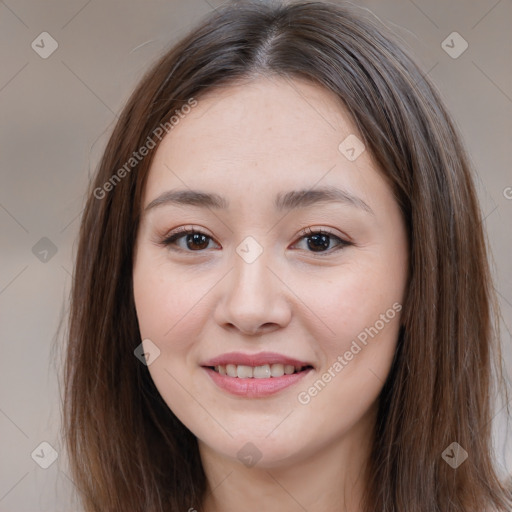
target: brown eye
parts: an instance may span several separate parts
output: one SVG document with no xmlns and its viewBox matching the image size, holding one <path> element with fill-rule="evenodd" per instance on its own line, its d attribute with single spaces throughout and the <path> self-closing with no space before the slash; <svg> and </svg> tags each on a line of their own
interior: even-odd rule
<svg viewBox="0 0 512 512">
<path fill-rule="evenodd" d="M 306 235 L 302 236 L 301 240 L 306 240 L 306 249 L 308 252 L 321 253 L 329 253 L 336 251 L 352 244 L 351 243 L 328 231 L 324 230 L 320 230 L 314 231 L 309 228 L 305 231 Z"/>
<path fill-rule="evenodd" d="M 209 248 L 210 243 L 214 240 L 209 236 L 199 231 L 187 229 L 178 231 L 174 233 L 162 240 L 161 244 L 165 246 L 170 247 L 174 250 L 181 250 L 191 252 L 199 252 Z"/>
<path fill-rule="evenodd" d="M 186 243 L 188 248 L 192 250 L 197 249 L 201 250 L 207 248 L 209 243 L 208 240 L 210 238 L 203 234 L 199 233 L 193 233 L 191 234 L 185 235 Z"/>
</svg>

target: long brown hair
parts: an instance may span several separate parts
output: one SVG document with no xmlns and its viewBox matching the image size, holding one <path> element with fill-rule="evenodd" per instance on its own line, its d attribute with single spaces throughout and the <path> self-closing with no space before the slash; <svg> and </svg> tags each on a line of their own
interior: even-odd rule
<svg viewBox="0 0 512 512">
<path fill-rule="evenodd" d="M 386 28 L 354 7 L 320 2 L 272 3 L 236 2 L 215 10 L 153 66 L 134 91 L 117 122 L 91 186 L 81 224 L 71 301 L 64 377 L 63 429 L 73 478 L 86 512 L 149 511 L 153 512 L 201 510 L 207 487 L 195 436 L 174 416 L 159 394 L 146 367 L 133 354 L 140 341 L 132 288 L 133 251 L 137 233 L 143 188 L 158 142 L 158 126 L 172 127 L 171 117 L 205 92 L 263 75 L 305 79 L 334 92 L 350 112 L 366 145 L 392 189 L 406 223 L 410 245 L 409 281 L 395 358 L 381 395 L 363 510 L 367 512 L 481 512 L 485 510 L 511 510 L 512 494 L 501 482 L 494 465 L 491 439 L 492 405 L 495 382 L 503 383 L 496 313 L 497 307 L 487 261 L 486 245 L 469 162 L 460 138 L 434 87 Z M 454 470 L 441 455 L 455 441 L 469 454 L 469 459 Z M 145 158 L 131 160 L 141 147 L 149 145 L 148 137 L 155 142 Z"/>
</svg>

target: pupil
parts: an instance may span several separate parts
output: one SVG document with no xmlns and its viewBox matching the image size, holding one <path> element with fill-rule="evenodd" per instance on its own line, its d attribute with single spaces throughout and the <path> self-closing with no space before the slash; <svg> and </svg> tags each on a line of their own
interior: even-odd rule
<svg viewBox="0 0 512 512">
<path fill-rule="evenodd" d="M 314 251 L 319 252 L 318 249 L 328 249 L 329 245 L 329 237 L 328 235 L 320 234 L 315 234 L 317 235 L 312 235 L 308 240 L 308 247 Z M 310 243 L 313 239 L 314 240 L 313 245 Z M 317 245 L 314 244 L 319 244 Z"/>
<path fill-rule="evenodd" d="M 187 236 L 187 246 L 190 250 L 191 249 L 197 248 L 202 249 L 206 248 L 208 245 L 207 237 L 204 235 L 199 233 L 195 233 Z M 193 244 L 196 247 L 192 247 Z M 201 246 L 199 247 L 196 246 Z"/>
</svg>

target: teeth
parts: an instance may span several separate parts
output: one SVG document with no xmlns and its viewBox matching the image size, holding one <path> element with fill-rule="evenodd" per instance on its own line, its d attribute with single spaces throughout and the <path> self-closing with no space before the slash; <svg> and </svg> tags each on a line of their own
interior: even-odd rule
<svg viewBox="0 0 512 512">
<path fill-rule="evenodd" d="M 253 377 L 256 378 L 267 378 L 271 377 L 271 371 L 270 367 L 267 363 L 266 365 L 254 367 L 253 373 Z"/>
<path fill-rule="evenodd" d="M 214 370 L 222 375 L 226 375 L 230 377 L 247 378 L 258 378 L 256 379 L 275 377 L 280 377 L 284 375 L 290 375 L 296 372 L 300 372 L 304 367 L 295 367 L 292 365 L 285 365 L 277 363 L 272 365 L 267 364 L 255 367 L 244 365 L 237 365 L 231 364 L 215 366 Z"/>
<path fill-rule="evenodd" d="M 249 366 L 242 365 L 238 365 L 237 368 L 237 374 L 238 378 L 252 378 L 253 376 L 253 368 Z"/>
<path fill-rule="evenodd" d="M 281 364 L 272 364 L 270 368 L 272 377 L 280 377 L 284 375 L 284 366 Z"/>
<path fill-rule="evenodd" d="M 294 373 L 295 369 L 293 365 L 285 365 L 284 368 L 284 373 L 288 375 Z"/>
<path fill-rule="evenodd" d="M 229 377 L 237 377 L 237 366 L 233 364 L 229 364 L 227 365 L 226 366 L 226 372 Z"/>
</svg>

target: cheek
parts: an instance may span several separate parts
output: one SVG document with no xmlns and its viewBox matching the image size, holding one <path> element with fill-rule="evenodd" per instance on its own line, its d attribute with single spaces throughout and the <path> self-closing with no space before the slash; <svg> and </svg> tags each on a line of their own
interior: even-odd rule
<svg viewBox="0 0 512 512">
<path fill-rule="evenodd" d="M 141 338 L 151 340 L 160 350 L 159 355 L 148 368 L 153 381 L 167 405 L 181 419 L 187 421 L 190 414 L 190 397 L 181 383 L 190 383 L 190 373 L 197 364 L 196 348 L 204 325 L 205 303 L 204 299 L 209 288 L 206 280 L 186 278 L 184 272 L 175 271 L 169 268 L 169 261 L 160 262 L 148 251 L 141 250 L 137 257 L 137 261 L 133 273 L 134 298 Z"/>
<path fill-rule="evenodd" d="M 343 267 L 335 269 L 329 278 L 321 281 L 317 287 L 303 285 L 301 289 L 305 291 L 303 299 L 320 318 L 322 327 L 317 333 L 316 342 L 322 353 L 322 366 L 312 387 L 302 387 L 299 402 L 310 407 L 310 411 L 320 411 L 329 410 L 331 404 L 338 404 L 351 414 L 344 419 L 349 422 L 365 413 L 377 398 L 388 375 L 396 349 L 404 289 L 406 278 L 404 271 L 406 262 L 396 255 L 384 258 L 382 247 L 373 251 L 369 250 Z"/>
<path fill-rule="evenodd" d="M 134 297 L 141 337 L 153 340 L 161 350 L 179 352 L 187 348 L 193 339 L 192 335 L 195 330 L 200 331 L 202 302 L 209 289 L 208 279 L 184 279 L 184 272 L 172 271 L 169 267 L 167 262 L 157 264 L 143 254 L 138 256 L 133 275 L 134 287 Z"/>
<path fill-rule="evenodd" d="M 354 268 L 346 269 L 315 290 L 310 287 L 303 299 L 322 321 L 315 340 L 321 352 L 322 365 L 313 381 L 299 389 L 298 400 L 310 414 L 327 417 L 335 429 L 347 429 L 368 411 L 377 398 L 388 375 L 396 349 L 396 344 L 399 331 L 402 294 L 399 277 L 392 280 L 388 272 L 376 271 L 378 267 Z M 339 415 L 343 410 L 343 420 Z"/>
<path fill-rule="evenodd" d="M 377 264 L 370 258 L 361 258 L 360 262 L 351 264 L 342 269 L 335 269 L 331 277 L 317 282 L 318 286 L 311 286 L 315 279 L 300 286 L 302 299 L 321 321 L 324 333 L 325 350 L 332 357 L 350 350 L 352 341 L 358 339 L 363 343 L 367 339 L 377 338 L 382 340 L 393 337 L 394 327 L 399 317 L 399 311 L 392 304 L 401 303 L 403 294 L 402 275 Z M 376 335 L 373 328 L 375 324 L 378 331 Z"/>
</svg>

